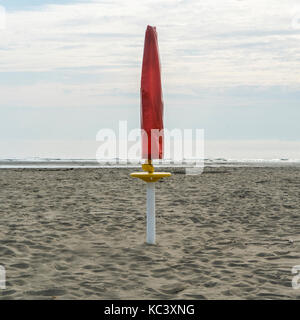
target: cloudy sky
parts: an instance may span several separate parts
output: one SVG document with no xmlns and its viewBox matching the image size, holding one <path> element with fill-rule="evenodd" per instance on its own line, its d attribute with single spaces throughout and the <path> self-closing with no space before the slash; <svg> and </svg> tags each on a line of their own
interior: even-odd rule
<svg viewBox="0 0 300 320">
<path fill-rule="evenodd" d="M 300 0 L 179 0 L 94 0 L 90 1 L 64 0 L 0 0 L 0 158 L 31 156 L 58 156 L 94 157 L 95 152 L 94 145 L 97 132 L 102 128 L 117 128 L 119 120 L 127 120 L 129 129 L 139 127 L 139 91 L 144 35 L 147 24 L 157 26 L 160 50 L 165 108 L 165 126 L 170 129 L 177 128 L 203 128 L 210 156 L 237 157 L 237 149 L 240 157 L 300 157 Z"/>
</svg>

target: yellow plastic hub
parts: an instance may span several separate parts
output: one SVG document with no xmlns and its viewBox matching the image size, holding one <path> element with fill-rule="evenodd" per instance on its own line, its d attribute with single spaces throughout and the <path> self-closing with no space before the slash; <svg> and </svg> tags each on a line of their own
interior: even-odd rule
<svg viewBox="0 0 300 320">
<path fill-rule="evenodd" d="M 147 172 L 137 172 L 129 174 L 131 177 L 138 178 L 146 182 L 156 182 L 162 178 L 171 176 L 171 173 L 165 172 L 151 172 L 153 173 Z"/>
<path fill-rule="evenodd" d="M 154 172 L 154 167 L 151 160 L 150 159 L 145 161 L 145 164 L 142 165 L 142 169 L 146 172 L 140 172 L 130 173 L 131 177 L 138 178 L 146 182 L 155 182 L 161 179 L 162 178 L 171 176 L 171 173 L 165 172 Z"/>
</svg>

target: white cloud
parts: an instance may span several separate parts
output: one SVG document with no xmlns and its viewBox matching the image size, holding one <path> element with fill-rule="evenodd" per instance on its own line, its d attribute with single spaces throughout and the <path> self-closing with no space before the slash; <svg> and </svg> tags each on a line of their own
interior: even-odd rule
<svg viewBox="0 0 300 320">
<path fill-rule="evenodd" d="M 295 107 L 297 100 L 296 92 L 300 87 L 300 78 L 297 71 L 300 67 L 300 31 L 297 27 L 299 0 L 244 0 L 153 0 L 95 1 L 64 5 L 44 5 L 33 10 L 6 11 L 6 30 L 0 30 L 0 107 L 3 113 L 0 117 L 5 124 L 5 113 L 11 107 L 44 107 L 93 107 L 106 108 L 106 121 L 118 121 L 116 107 L 122 109 L 122 117 L 131 112 L 128 107 L 136 108 L 136 125 L 138 125 L 139 91 L 144 35 L 147 24 L 156 25 L 158 31 L 166 112 L 166 122 L 177 123 L 186 121 L 190 126 L 197 127 L 204 115 L 206 120 L 201 125 L 209 124 L 210 132 L 217 132 L 213 137 L 223 136 L 225 115 L 228 123 L 242 123 L 246 120 L 243 112 L 235 119 L 236 110 L 228 110 L 223 106 L 239 106 L 256 107 L 255 112 L 259 115 L 259 108 L 266 108 L 269 119 L 273 119 L 268 108 L 272 105 L 282 109 L 273 118 L 280 121 L 287 107 L 286 98 L 290 98 L 292 115 L 285 125 L 288 138 L 294 135 L 291 128 L 296 125 L 292 121 L 298 114 Z M 239 97 L 222 94 L 222 90 L 238 90 L 243 87 L 267 88 L 268 101 L 255 97 L 255 92 Z M 45 74 L 42 81 L 24 82 L 12 79 L 21 73 L 29 79 L 33 72 Z M 277 87 L 289 89 L 292 93 L 277 101 L 272 96 Z M 28 127 L 39 127 L 39 121 L 27 119 Z M 255 136 L 250 124 L 244 136 Z M 182 117 L 182 108 L 190 108 L 189 116 Z M 261 135 L 269 132 L 264 122 L 261 126 Z M 83 108 L 82 113 L 77 113 L 78 122 L 85 116 Z M 9 83 L 5 83 L 6 73 L 12 73 Z M 66 126 L 69 125 L 69 115 L 64 111 Z M 269 137 L 280 131 L 273 127 Z M 53 77 L 48 74 L 64 74 L 68 76 Z M 224 117 L 217 121 L 220 109 Z M 99 115 L 99 129 L 103 123 Z M 91 126 L 87 118 L 86 127 Z M 230 137 L 235 135 L 231 130 Z"/>
<path fill-rule="evenodd" d="M 8 50 L 1 50 L 0 71 L 35 71 L 93 66 L 120 66 L 120 74 L 128 72 L 128 65 L 136 67 L 131 70 L 138 77 L 141 62 L 144 32 L 147 24 L 157 25 L 164 76 L 168 79 L 169 85 L 174 86 L 179 82 L 194 86 L 224 86 L 240 84 L 279 85 L 279 84 L 292 85 L 299 84 L 300 80 L 292 71 L 299 66 L 300 33 L 291 28 L 292 19 L 291 10 L 295 1 L 244 1 L 230 0 L 225 2 L 220 0 L 208 1 L 147 1 L 130 0 L 103 3 L 96 1 L 89 3 L 66 5 L 48 5 L 34 11 L 15 11 L 7 14 L 7 29 L 2 31 L 0 47 Z"/>
<path fill-rule="evenodd" d="M 5 8 L 1 5 L 0 6 L 0 30 L 4 30 L 6 27 L 6 12 Z"/>
</svg>

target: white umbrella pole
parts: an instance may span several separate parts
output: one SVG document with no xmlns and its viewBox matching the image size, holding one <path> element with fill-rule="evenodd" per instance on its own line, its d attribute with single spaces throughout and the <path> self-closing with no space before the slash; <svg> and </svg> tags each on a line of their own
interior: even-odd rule
<svg viewBox="0 0 300 320">
<path fill-rule="evenodd" d="M 142 169 L 146 172 L 139 172 L 131 173 L 130 175 L 135 178 L 139 178 L 147 183 L 147 231 L 146 242 L 150 244 L 155 244 L 155 182 L 159 181 L 162 178 L 171 176 L 171 173 L 163 172 L 154 172 L 154 168 L 152 164 L 151 160 L 148 159 L 145 164 L 142 165 Z"/>
<path fill-rule="evenodd" d="M 153 182 L 147 182 L 147 243 L 151 244 L 155 244 L 155 183 Z"/>
</svg>

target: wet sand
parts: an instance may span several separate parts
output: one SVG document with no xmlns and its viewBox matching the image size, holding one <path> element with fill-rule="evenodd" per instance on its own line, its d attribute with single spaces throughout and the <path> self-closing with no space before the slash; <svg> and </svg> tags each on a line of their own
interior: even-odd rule
<svg viewBox="0 0 300 320">
<path fill-rule="evenodd" d="M 187 176 L 179 169 L 169 178 L 156 184 L 157 218 L 157 246 L 145 245 L 145 183 L 129 177 L 130 169 L 0 169 L 0 264 L 6 268 L 6 289 L 0 289 L 0 299 L 300 299 L 300 291 L 292 288 L 292 267 L 300 264 L 300 168 L 293 167 L 279 168 L 206 168 L 203 174 L 198 176 Z"/>
</svg>

